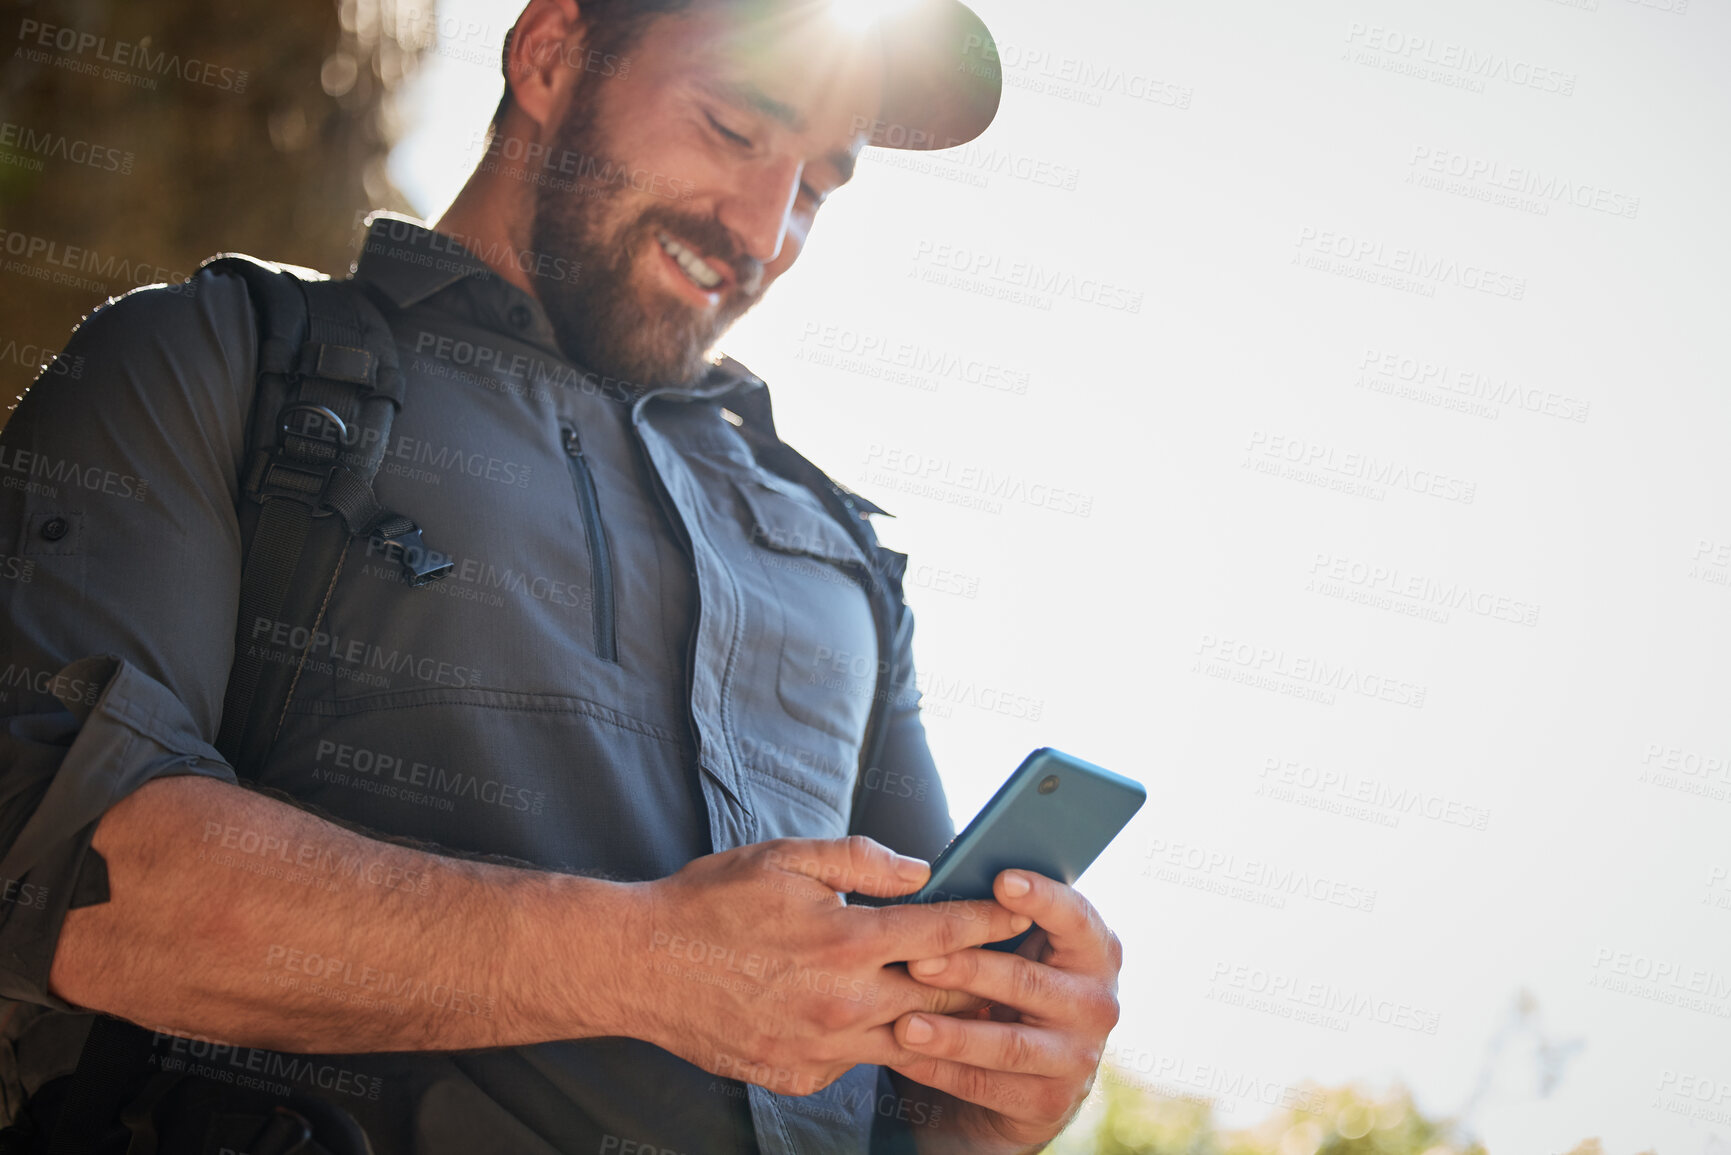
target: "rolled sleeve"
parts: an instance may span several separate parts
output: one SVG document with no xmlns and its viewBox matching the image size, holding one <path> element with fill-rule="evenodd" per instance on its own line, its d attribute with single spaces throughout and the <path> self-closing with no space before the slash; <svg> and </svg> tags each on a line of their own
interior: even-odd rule
<svg viewBox="0 0 1731 1155">
<path fill-rule="evenodd" d="M 47 991 L 55 943 L 72 900 L 97 821 L 110 807 L 150 780 L 171 775 L 199 774 L 235 783 L 235 775 L 217 751 L 200 734 L 184 705 L 164 686 L 121 658 L 105 655 L 69 663 L 47 683 L 62 710 L 10 717 L 0 739 L 0 815 L 8 822 L 8 850 L 0 861 L 0 879 L 7 901 L 0 902 L 0 996 L 71 1010 Z"/>
<path fill-rule="evenodd" d="M 234 644 L 242 546 L 235 504 L 253 388 L 256 324 L 244 281 L 207 271 L 182 286 L 140 289 L 93 312 L 26 395 L 0 437 L 0 771 L 0 995 L 68 1010 L 46 990 L 55 947 L 86 870 L 102 866 L 88 845 L 102 813 L 146 782 L 165 775 L 200 774 L 235 781 L 214 746 Z"/>
</svg>

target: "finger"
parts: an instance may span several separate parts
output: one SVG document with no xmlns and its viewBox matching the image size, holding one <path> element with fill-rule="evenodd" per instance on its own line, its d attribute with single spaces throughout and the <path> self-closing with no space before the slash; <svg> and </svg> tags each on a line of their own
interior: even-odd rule
<svg viewBox="0 0 1731 1155">
<path fill-rule="evenodd" d="M 778 839 L 767 845 L 764 854 L 765 866 L 809 877 L 840 893 L 856 892 L 881 897 L 890 897 L 913 893 L 929 878 L 929 865 L 922 860 L 901 855 L 862 834 L 836 839 Z"/>
<path fill-rule="evenodd" d="M 904 1017 L 895 1024 L 896 1040 L 908 1050 L 933 1059 L 943 1059 L 996 1072 L 1054 1077 L 1064 1074 L 1075 1065 L 1053 1032 L 1027 1025 L 983 1020 L 967 1020 L 915 1013 Z"/>
<path fill-rule="evenodd" d="M 1001 872 L 994 882 L 994 894 L 1004 907 L 1029 917 L 1046 932 L 1048 949 L 1044 961 L 1068 970 L 1085 970 L 1116 975 L 1122 960 L 1121 944 L 1089 901 L 1074 888 L 1031 871 L 1009 870 Z"/>
<path fill-rule="evenodd" d="M 916 1083 L 949 1093 L 958 1099 L 981 1106 L 1015 1123 L 1038 1126 L 1044 1116 L 1061 1117 L 1062 1107 L 1054 1109 L 1062 1084 L 1047 1076 L 1017 1074 L 991 1070 L 953 1061 L 922 1056 L 912 1056 L 908 1049 L 899 1049 L 899 1057 L 880 1060 L 881 1065 L 897 1071 Z"/>
<path fill-rule="evenodd" d="M 1013 954 L 973 948 L 945 956 L 909 961 L 908 972 L 913 980 L 941 988 L 969 993 L 989 1002 L 1012 1008 L 1035 1021 L 1094 1022 L 1108 1018 L 1106 1002 L 1113 1000 L 1109 988 L 1093 978 Z"/>
<path fill-rule="evenodd" d="M 876 985 L 878 1013 L 875 1017 L 882 1023 L 890 1024 L 909 1012 L 921 1012 L 937 1015 L 972 1015 L 987 1005 L 989 1001 L 967 991 L 946 989 L 911 980 L 902 964 L 894 964 L 883 969 L 882 977 Z"/>
<path fill-rule="evenodd" d="M 887 963 L 940 955 L 1013 937 L 1031 925 L 1031 920 L 990 900 L 973 900 L 918 904 L 906 904 L 880 908 L 862 907 L 853 908 L 861 919 L 873 919 L 880 935 L 880 958 Z"/>
</svg>

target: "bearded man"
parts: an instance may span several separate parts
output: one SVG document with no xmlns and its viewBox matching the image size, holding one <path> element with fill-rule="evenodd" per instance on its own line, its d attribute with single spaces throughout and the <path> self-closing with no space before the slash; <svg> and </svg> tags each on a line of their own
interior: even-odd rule
<svg viewBox="0 0 1731 1155">
<path fill-rule="evenodd" d="M 384 369 L 365 319 L 343 333 L 314 311 L 306 345 L 286 348 L 248 278 L 220 261 L 181 286 L 141 289 L 94 312 L 72 338 L 82 375 L 43 374 L 0 438 L 0 449 L 46 479 L 0 491 L 0 516 L 32 578 L 3 586 L 11 692 L 0 703 L 0 820 L 8 901 L 0 910 L 0 994 L 19 1003 L 14 1042 L 29 1102 L 8 1134 L 18 1149 L 398 1153 L 1038 1151 L 1079 1109 L 1117 1012 L 1118 940 L 1074 889 L 1023 871 L 999 875 L 993 900 L 898 907 L 846 899 L 911 894 L 954 831 L 919 718 L 900 556 L 876 545 L 865 519 L 878 508 L 834 483 L 775 436 L 765 384 L 712 347 L 798 258 L 820 206 L 847 183 L 863 146 L 944 148 L 983 132 L 999 101 L 989 33 L 954 0 L 909 0 L 880 12 L 831 0 L 531 0 L 504 45 L 505 90 L 486 157 L 436 226 L 377 216 L 350 283 L 387 327 Z M 268 519 L 293 507 L 306 535 L 350 523 L 328 579 L 282 563 Z M 367 470 L 286 468 L 291 449 L 345 463 L 351 440 L 378 452 Z M 307 621 L 256 609 L 278 571 L 277 595 L 310 597 Z M 357 381 L 395 413 L 383 428 L 345 407 Z M 259 726 L 252 689 L 276 677 L 283 694 Z M 1015 954 L 980 949 L 1037 925 Z M 259 400 L 267 378 L 290 390 L 281 409 Z"/>
</svg>

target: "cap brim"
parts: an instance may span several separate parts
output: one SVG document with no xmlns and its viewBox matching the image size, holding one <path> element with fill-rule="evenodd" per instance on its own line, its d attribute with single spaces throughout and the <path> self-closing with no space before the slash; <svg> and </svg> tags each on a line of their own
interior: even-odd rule
<svg viewBox="0 0 1731 1155">
<path fill-rule="evenodd" d="M 877 22 L 886 62 L 883 104 L 867 143 L 879 147 L 910 150 L 930 150 L 960 146 L 982 134 L 996 115 L 1001 95 L 1001 72 L 995 44 L 983 21 L 960 0 L 914 0 L 885 15 Z"/>
</svg>

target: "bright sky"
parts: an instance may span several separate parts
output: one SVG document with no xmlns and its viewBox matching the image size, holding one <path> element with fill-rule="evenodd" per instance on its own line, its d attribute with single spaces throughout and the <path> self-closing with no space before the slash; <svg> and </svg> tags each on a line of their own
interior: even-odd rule
<svg viewBox="0 0 1731 1155">
<path fill-rule="evenodd" d="M 799 266 L 724 346 L 772 383 L 783 435 L 836 476 L 897 514 L 879 533 L 911 556 L 929 729 L 960 825 L 1031 747 L 1054 744 L 1144 781 L 1151 801 L 1081 885 L 1128 945 L 1115 1056 L 1150 1083 L 1217 1096 L 1229 1121 L 1254 1122 L 1304 1079 L 1408 1084 L 1429 1112 L 1461 1112 L 1496 1153 L 1560 1152 L 1595 1134 L 1608 1152 L 1731 1153 L 1731 492 L 1722 463 L 1731 410 L 1726 369 L 1731 8 L 1719 0 L 1320 0 L 1310 3 L 978 0 L 1000 43 L 1008 87 L 995 126 L 960 155 L 869 154 L 854 184 L 830 201 Z M 422 213 L 436 214 L 467 174 L 498 91 L 497 52 L 515 3 L 443 0 L 440 41 L 403 108 L 412 128 L 391 169 Z"/>
</svg>

